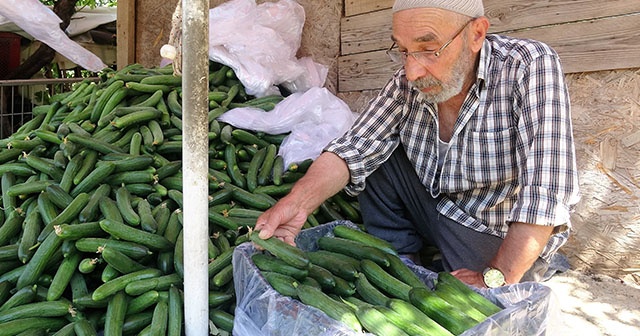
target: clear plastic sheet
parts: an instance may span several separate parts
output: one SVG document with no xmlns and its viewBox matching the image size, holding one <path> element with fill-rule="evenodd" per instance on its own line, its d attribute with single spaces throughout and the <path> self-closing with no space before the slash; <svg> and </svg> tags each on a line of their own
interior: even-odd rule
<svg viewBox="0 0 640 336">
<path fill-rule="evenodd" d="M 295 162 L 301 162 L 307 159 L 316 159 L 331 140 L 345 133 L 352 124 L 355 118 L 348 105 L 325 88 L 314 87 L 304 92 L 293 93 L 277 104 L 273 110 L 267 112 L 261 109 L 244 107 L 231 109 L 217 119 L 231 124 L 236 127 L 273 134 L 277 134 L 291 132 L 280 146 L 278 154 L 282 156 L 286 167 Z"/>
<path fill-rule="evenodd" d="M 4 0 L 0 2 L 0 14 L 14 23 L 36 39 L 46 44 L 56 51 L 70 60 L 88 70 L 95 72 L 103 70 L 106 66 L 99 57 L 89 51 L 70 39 L 65 32 L 60 29 L 60 18 L 50 9 L 37 0 Z"/>
<path fill-rule="evenodd" d="M 305 91 L 311 87 L 324 85 L 328 70 L 326 66 L 316 63 L 308 58 L 297 59 L 296 54 L 300 46 L 305 17 L 304 8 L 294 0 L 283 0 L 258 4 L 253 0 L 230 0 L 210 10 L 209 59 L 230 66 L 244 86 L 247 93 L 258 97 L 281 92 L 276 86 L 282 84 L 292 92 Z"/>
<path fill-rule="evenodd" d="M 306 336 L 325 335 L 358 335 L 346 326 L 332 319 L 318 309 L 305 305 L 294 299 L 280 295 L 269 285 L 251 260 L 251 255 L 257 252 L 252 243 L 244 243 L 235 248 L 233 257 L 234 273 L 234 282 L 237 298 L 233 334 L 237 336 L 260 335 L 302 335 Z M 551 292 L 550 288 L 539 283 L 530 282 L 511 285 L 495 289 L 477 291 L 504 309 L 462 334 L 466 336 L 477 335 L 489 336 L 498 335 L 545 335 Z M 296 240 L 296 244 L 305 251 L 317 250 L 317 239 L 322 236 L 332 236 L 332 230 L 337 224 L 358 227 L 348 221 L 336 221 L 301 231 Z M 432 287 L 438 274 L 404 260 L 407 264 L 428 286 Z"/>
</svg>

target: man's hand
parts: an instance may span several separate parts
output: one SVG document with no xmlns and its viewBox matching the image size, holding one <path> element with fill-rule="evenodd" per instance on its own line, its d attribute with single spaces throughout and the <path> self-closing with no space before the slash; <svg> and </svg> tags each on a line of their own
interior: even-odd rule
<svg viewBox="0 0 640 336">
<path fill-rule="evenodd" d="M 259 237 L 265 239 L 274 236 L 291 245 L 295 245 L 294 239 L 300 231 L 307 218 L 307 214 L 293 205 L 285 199 L 284 199 L 265 212 L 257 219 L 255 229 L 259 231 Z"/>
<path fill-rule="evenodd" d="M 271 208 L 266 211 L 257 219 L 255 229 L 260 231 L 259 237 L 265 239 L 274 236 L 294 246 L 294 240 L 310 214 L 325 200 L 339 191 L 347 184 L 349 177 L 349 171 L 345 162 L 338 156 L 329 152 L 325 152 L 316 159 L 302 178 L 296 182 L 290 193 L 281 199 Z"/>
<path fill-rule="evenodd" d="M 451 272 L 451 274 L 466 284 L 474 286 L 480 288 L 486 288 L 484 282 L 482 273 L 463 268 L 464 269 L 459 269 Z"/>
</svg>

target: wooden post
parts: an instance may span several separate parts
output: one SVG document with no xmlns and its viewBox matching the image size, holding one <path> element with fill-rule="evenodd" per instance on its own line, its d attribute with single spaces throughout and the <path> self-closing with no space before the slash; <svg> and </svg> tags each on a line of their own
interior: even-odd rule
<svg viewBox="0 0 640 336">
<path fill-rule="evenodd" d="M 117 8 L 117 68 L 120 69 L 127 65 L 135 62 L 135 44 L 136 28 L 135 24 L 136 10 L 136 0 L 119 0 Z"/>
</svg>

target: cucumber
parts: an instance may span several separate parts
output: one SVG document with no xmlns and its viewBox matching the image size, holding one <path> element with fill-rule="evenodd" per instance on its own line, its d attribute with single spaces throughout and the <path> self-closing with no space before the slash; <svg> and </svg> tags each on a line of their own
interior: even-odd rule
<svg viewBox="0 0 640 336">
<path fill-rule="evenodd" d="M 78 219 L 81 223 L 85 223 L 90 221 L 95 220 L 98 215 L 99 207 L 101 199 L 106 196 L 111 192 L 111 187 L 107 184 L 100 184 L 91 194 L 89 200 L 85 206 L 78 215 Z"/>
<path fill-rule="evenodd" d="M 70 141 L 78 144 L 82 146 L 96 151 L 103 154 L 114 153 L 125 153 L 122 149 L 105 141 L 98 139 L 95 137 L 89 137 L 85 136 L 75 133 L 71 133 L 66 136 L 67 141 Z"/>
<path fill-rule="evenodd" d="M 212 309 L 209 313 L 209 317 L 211 321 L 219 328 L 229 333 L 231 333 L 233 329 L 234 321 L 234 316 L 228 312 L 220 309 Z"/>
<path fill-rule="evenodd" d="M 439 272 L 436 284 L 436 289 L 449 288 L 451 289 L 446 289 L 459 293 L 455 296 L 459 299 L 463 299 L 467 304 L 472 306 L 487 316 L 490 316 L 500 311 L 501 308 L 483 296 L 476 292 L 464 283 L 448 272 Z"/>
<path fill-rule="evenodd" d="M 365 301 L 370 304 L 384 306 L 388 302 L 389 298 L 373 285 L 370 282 L 364 274 L 359 274 L 355 281 L 355 285 L 357 294 Z"/>
<path fill-rule="evenodd" d="M 333 274 L 349 281 L 353 281 L 358 277 L 359 267 L 359 262 L 352 258 L 342 254 L 323 250 L 319 250 L 315 251 L 312 251 L 305 253 L 311 263 L 318 265 L 328 270 Z"/>
<path fill-rule="evenodd" d="M 169 318 L 168 305 L 167 301 L 159 301 L 156 305 L 153 312 L 153 317 L 150 326 L 150 335 L 166 335 L 167 327 Z"/>
<path fill-rule="evenodd" d="M 71 305 L 69 303 L 62 300 L 55 301 L 48 301 L 29 303 L 13 307 L 3 311 L 0 317 L 0 324 L 3 323 L 23 318 L 36 317 L 41 317 L 45 318 L 50 317 L 61 317 L 70 314 Z"/>
<path fill-rule="evenodd" d="M 37 239 L 42 228 L 42 218 L 38 209 L 38 205 L 37 202 L 30 205 L 25 218 L 22 224 L 22 233 L 17 250 L 17 257 L 23 264 L 28 262 L 28 261 L 32 256 L 37 244 Z"/>
<path fill-rule="evenodd" d="M 110 298 L 107 308 L 105 319 L 104 332 L 104 336 L 122 335 L 122 333 L 125 317 L 127 310 L 127 295 L 123 291 L 119 291 Z"/>
<path fill-rule="evenodd" d="M 475 326 L 478 322 L 454 306 L 445 301 L 439 297 L 433 292 L 424 288 L 417 287 L 410 290 L 410 302 L 428 316 L 453 334 L 458 335 Z"/>
<path fill-rule="evenodd" d="M 257 179 L 260 166 L 261 166 L 263 161 L 266 154 L 266 148 L 262 148 L 257 151 L 250 161 L 249 166 L 245 175 L 247 185 L 247 189 L 250 193 L 254 191 L 258 185 Z"/>
<path fill-rule="evenodd" d="M 316 280 L 320 284 L 323 289 L 328 290 L 333 290 L 336 286 L 336 278 L 330 271 L 325 268 L 315 264 L 311 263 L 309 267 L 307 272 L 308 276 Z"/>
<path fill-rule="evenodd" d="M 32 167 L 25 163 L 15 162 L 11 163 L 5 163 L 0 166 L 0 174 L 3 174 L 7 172 L 11 172 L 16 176 L 20 176 L 27 177 L 36 174 L 36 171 Z"/>
<path fill-rule="evenodd" d="M 233 199 L 249 207 L 260 210 L 266 210 L 275 204 L 268 198 L 264 196 L 266 195 L 250 192 L 240 187 L 234 187 L 230 187 L 233 191 Z"/>
<path fill-rule="evenodd" d="M 173 244 L 162 236 L 144 231 L 127 225 L 124 223 L 108 219 L 100 220 L 100 225 L 104 231 L 119 239 L 120 239 L 136 243 L 149 247 L 151 249 L 159 251 L 165 251 L 173 248 Z"/>
<path fill-rule="evenodd" d="M 403 300 L 393 298 L 387 301 L 387 307 L 395 312 L 402 320 L 404 325 L 409 325 L 413 324 L 423 330 L 422 335 L 446 336 L 452 336 L 453 334 L 443 327 L 434 321 L 412 304 Z"/>
<path fill-rule="evenodd" d="M 127 284 L 133 281 L 138 280 L 148 279 L 160 276 L 162 274 L 159 270 L 151 268 L 147 268 L 142 270 L 123 275 L 122 275 L 99 286 L 95 289 L 91 296 L 94 301 L 98 301 L 106 299 L 110 297 L 119 291 L 123 291 Z"/>
<path fill-rule="evenodd" d="M 104 246 L 101 251 L 101 255 L 105 262 L 112 267 L 122 274 L 126 274 L 131 273 L 145 269 L 146 267 L 142 265 L 124 253 L 115 248 L 108 246 Z"/>
<path fill-rule="evenodd" d="M 256 145 L 260 148 L 267 147 L 270 143 L 262 139 L 261 139 L 252 132 L 244 129 L 237 128 L 231 131 L 231 136 L 239 142 L 250 145 Z"/>
<path fill-rule="evenodd" d="M 208 267 L 208 274 L 211 279 L 214 276 L 224 268 L 232 263 L 233 249 L 228 250 L 224 251 L 216 258 L 209 262 Z"/>
<path fill-rule="evenodd" d="M 480 322 L 484 321 L 487 317 L 487 316 L 473 306 L 469 301 L 465 295 L 458 291 L 453 287 L 445 284 L 436 287 L 434 291 L 435 294 L 450 304 L 454 305 L 466 314 L 477 321 Z"/>
<path fill-rule="evenodd" d="M 397 255 L 397 252 L 392 245 L 388 242 L 363 231 L 343 225 L 338 225 L 334 227 L 333 232 L 337 237 L 358 241 L 367 245 L 378 248 L 384 251 L 393 255 Z"/>
<path fill-rule="evenodd" d="M 356 294 L 356 290 L 355 283 L 336 276 L 335 281 L 336 285 L 331 290 L 330 288 L 330 292 L 340 296 L 345 297 L 350 296 Z"/>
<path fill-rule="evenodd" d="M 230 301 L 234 298 L 234 294 L 226 292 L 216 291 L 211 290 L 213 291 L 209 291 L 208 298 L 208 302 L 210 307 L 217 307 Z"/>
<path fill-rule="evenodd" d="M 297 291 L 295 285 L 299 281 L 288 275 L 281 273 L 277 272 L 265 271 L 261 271 L 261 274 L 266 280 L 279 294 L 293 298 L 297 298 Z"/>
<path fill-rule="evenodd" d="M 108 101 L 113 94 L 118 90 L 124 86 L 124 81 L 120 80 L 116 80 L 103 90 L 99 98 L 98 98 L 90 116 L 90 120 L 94 123 L 97 123 Z"/>
<path fill-rule="evenodd" d="M 128 316 L 139 313 L 152 306 L 158 302 L 160 297 L 158 291 L 154 290 L 150 290 L 133 298 L 127 303 L 127 307 L 126 314 Z"/>
<path fill-rule="evenodd" d="M 97 336 L 98 334 L 94 327 L 93 326 L 87 319 L 82 318 L 77 320 L 76 319 L 74 326 L 74 331 L 76 336 Z"/>
<path fill-rule="evenodd" d="M 172 273 L 164 275 L 151 279 L 140 280 L 129 282 L 125 288 L 125 292 L 129 295 L 133 296 L 137 296 L 149 291 L 153 290 L 160 291 L 164 291 L 168 290 L 171 286 L 180 285 L 183 281 L 181 277 L 176 273 Z"/>
<path fill-rule="evenodd" d="M 20 212 L 14 209 L 9 215 L 2 226 L 0 226 L 0 247 L 10 242 L 20 231 L 25 218 L 20 214 Z"/>
<path fill-rule="evenodd" d="M 132 199 L 131 195 L 126 187 L 122 186 L 116 189 L 116 203 L 125 222 L 133 226 L 138 226 L 140 223 L 140 217 L 134 209 L 132 205 Z"/>
<path fill-rule="evenodd" d="M 99 152 L 92 150 L 84 150 L 80 153 L 84 153 L 84 158 L 73 179 L 73 184 L 78 185 L 82 181 L 93 171 L 98 160 Z"/>
<path fill-rule="evenodd" d="M 250 240 L 257 245 L 266 250 L 280 259 L 293 266 L 302 269 L 307 269 L 309 265 L 309 260 L 303 251 L 298 248 L 288 244 L 281 240 L 275 237 L 271 237 L 266 239 L 259 238 L 259 231 L 252 231 L 249 235 Z"/>
<path fill-rule="evenodd" d="M 399 280 L 402 281 L 412 287 L 422 287 L 427 288 L 426 284 L 396 255 L 392 254 L 387 254 L 387 259 L 389 260 L 390 264 L 387 269 L 389 273 Z"/>
<path fill-rule="evenodd" d="M 88 258 L 83 258 L 80 262 L 77 269 L 80 273 L 84 274 L 88 274 L 94 271 L 97 267 L 97 265 L 102 261 L 98 258 L 94 258 L 86 257 Z"/>
<path fill-rule="evenodd" d="M 123 335 L 138 335 L 144 328 L 149 326 L 152 320 L 153 315 L 153 311 L 145 311 L 140 313 L 132 314 L 127 314 L 123 326 Z"/>
<path fill-rule="evenodd" d="M 99 206 L 100 211 L 104 218 L 121 222 L 125 222 L 117 205 L 116 201 L 112 200 L 109 196 L 105 195 L 101 199 Z"/>
<path fill-rule="evenodd" d="M 60 264 L 56 272 L 48 289 L 46 297 L 47 301 L 54 301 L 60 299 L 68 286 L 72 277 L 80 262 L 82 257 L 80 253 L 72 253 L 72 254 L 64 258 Z"/>
<path fill-rule="evenodd" d="M 399 298 L 408 301 L 409 299 L 409 293 L 412 287 L 397 279 L 384 270 L 383 268 L 376 263 L 368 259 L 364 259 L 360 261 L 362 272 L 372 284 L 379 288 L 384 292 L 393 297 Z"/>
<path fill-rule="evenodd" d="M 373 261 L 379 265 L 386 267 L 390 266 L 390 262 L 386 256 L 386 253 L 378 249 L 353 240 L 335 237 L 324 236 L 319 238 L 317 242 L 320 249 L 343 254 L 362 260 L 367 259 Z"/>
<path fill-rule="evenodd" d="M 355 314 L 364 328 L 375 335 L 386 336 L 409 336 L 408 334 L 389 320 L 384 313 L 383 313 L 375 307 L 368 306 L 364 306 L 357 309 Z"/>
<path fill-rule="evenodd" d="M 40 329 L 38 328 L 56 330 L 61 328 L 69 322 L 65 318 L 38 317 L 26 317 L 2 323 L 0 323 L 0 336 L 14 336 L 31 329 Z"/>
<path fill-rule="evenodd" d="M 344 304 L 333 299 L 318 288 L 302 284 L 297 285 L 297 295 L 300 301 L 305 304 L 319 309 L 330 317 L 344 324 L 356 332 L 362 332 L 362 327 L 357 317 L 353 311 Z"/>
<path fill-rule="evenodd" d="M 15 197 L 42 192 L 51 184 L 55 182 L 51 180 L 34 180 L 32 181 L 27 181 L 22 183 L 18 183 L 13 185 L 6 190 L 6 194 L 10 197 Z"/>
<path fill-rule="evenodd" d="M 210 223 L 217 225 L 225 229 L 236 230 L 239 228 L 239 225 L 234 221 L 210 208 L 208 212 L 208 219 Z"/>
<path fill-rule="evenodd" d="M 160 110 L 154 108 L 152 109 L 146 109 L 146 108 L 138 111 L 129 113 L 129 114 L 114 118 L 114 119 L 111 123 L 112 126 L 118 129 L 122 129 L 137 124 L 146 123 L 152 120 L 161 118 L 162 114 Z"/>
<path fill-rule="evenodd" d="M 71 196 L 76 196 L 82 193 L 89 193 L 105 181 L 110 174 L 115 170 L 115 165 L 110 162 L 105 162 L 105 163 L 97 167 L 92 171 L 84 178 L 71 190 Z"/>
<path fill-rule="evenodd" d="M 253 262 L 257 268 L 264 272 L 275 272 L 290 276 L 298 280 L 302 280 L 308 276 L 312 266 L 310 265 L 309 269 L 302 269 L 292 266 L 280 259 L 268 254 L 260 253 L 256 253 L 251 256 Z M 317 268 L 315 271 L 318 272 Z"/>
<path fill-rule="evenodd" d="M 33 302 L 36 298 L 37 285 L 32 285 L 34 286 L 29 286 L 21 288 L 16 291 L 9 297 L 7 299 L 0 307 L 0 312 L 3 312 L 12 308 L 17 307 L 21 305 Z"/>
<path fill-rule="evenodd" d="M 123 241 L 114 239 L 100 238 L 80 238 L 75 243 L 76 248 L 81 252 L 98 253 L 106 246 L 112 247 L 120 251 L 130 257 L 136 259 L 144 258 L 152 254 L 148 247 L 143 245 L 127 241 Z"/>
<path fill-rule="evenodd" d="M 45 268 L 49 263 L 54 254 L 62 244 L 62 239 L 53 232 L 51 232 L 42 242 L 28 263 L 18 279 L 16 285 L 19 289 L 36 283 L 39 277 L 43 272 Z"/>
<path fill-rule="evenodd" d="M 219 288 L 227 284 L 233 280 L 233 265 L 231 264 L 226 266 L 211 278 L 211 283 L 215 285 L 215 286 Z"/>
<path fill-rule="evenodd" d="M 273 144 L 269 144 L 266 148 L 267 150 L 262 164 L 259 170 L 257 179 L 258 185 L 266 185 L 270 180 L 273 166 L 275 158 L 277 154 L 277 146 Z"/>
<path fill-rule="evenodd" d="M 182 296 L 177 286 L 171 286 L 169 290 L 168 299 L 168 307 L 170 319 L 168 320 L 167 331 L 167 336 L 181 336 L 183 328 L 184 313 L 183 304 L 184 304 Z"/>
</svg>

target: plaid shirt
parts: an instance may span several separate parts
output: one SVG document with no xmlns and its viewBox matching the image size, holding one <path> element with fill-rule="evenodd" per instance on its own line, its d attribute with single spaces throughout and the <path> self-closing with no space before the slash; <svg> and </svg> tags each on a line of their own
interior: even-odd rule
<svg viewBox="0 0 640 336">
<path fill-rule="evenodd" d="M 345 135 L 332 141 L 325 149 L 338 155 L 346 161 L 350 170 L 350 181 L 345 190 L 354 196 L 365 188 L 365 178 L 387 160 L 398 145 L 402 144 L 420 179 L 433 197 L 443 196 L 436 208 L 441 214 L 472 229 L 504 238 L 510 221 L 555 226 L 555 232 L 540 256 L 546 259 L 566 242 L 569 234 L 571 209 L 578 200 L 578 179 L 573 139 L 569 97 L 558 56 L 552 49 L 540 42 L 488 34 L 480 54 L 477 78 L 462 105 L 443 163 L 441 172 L 438 176 L 438 129 L 437 106 L 424 100 L 418 92 L 409 87 L 403 69 L 398 70 Z"/>
</svg>

